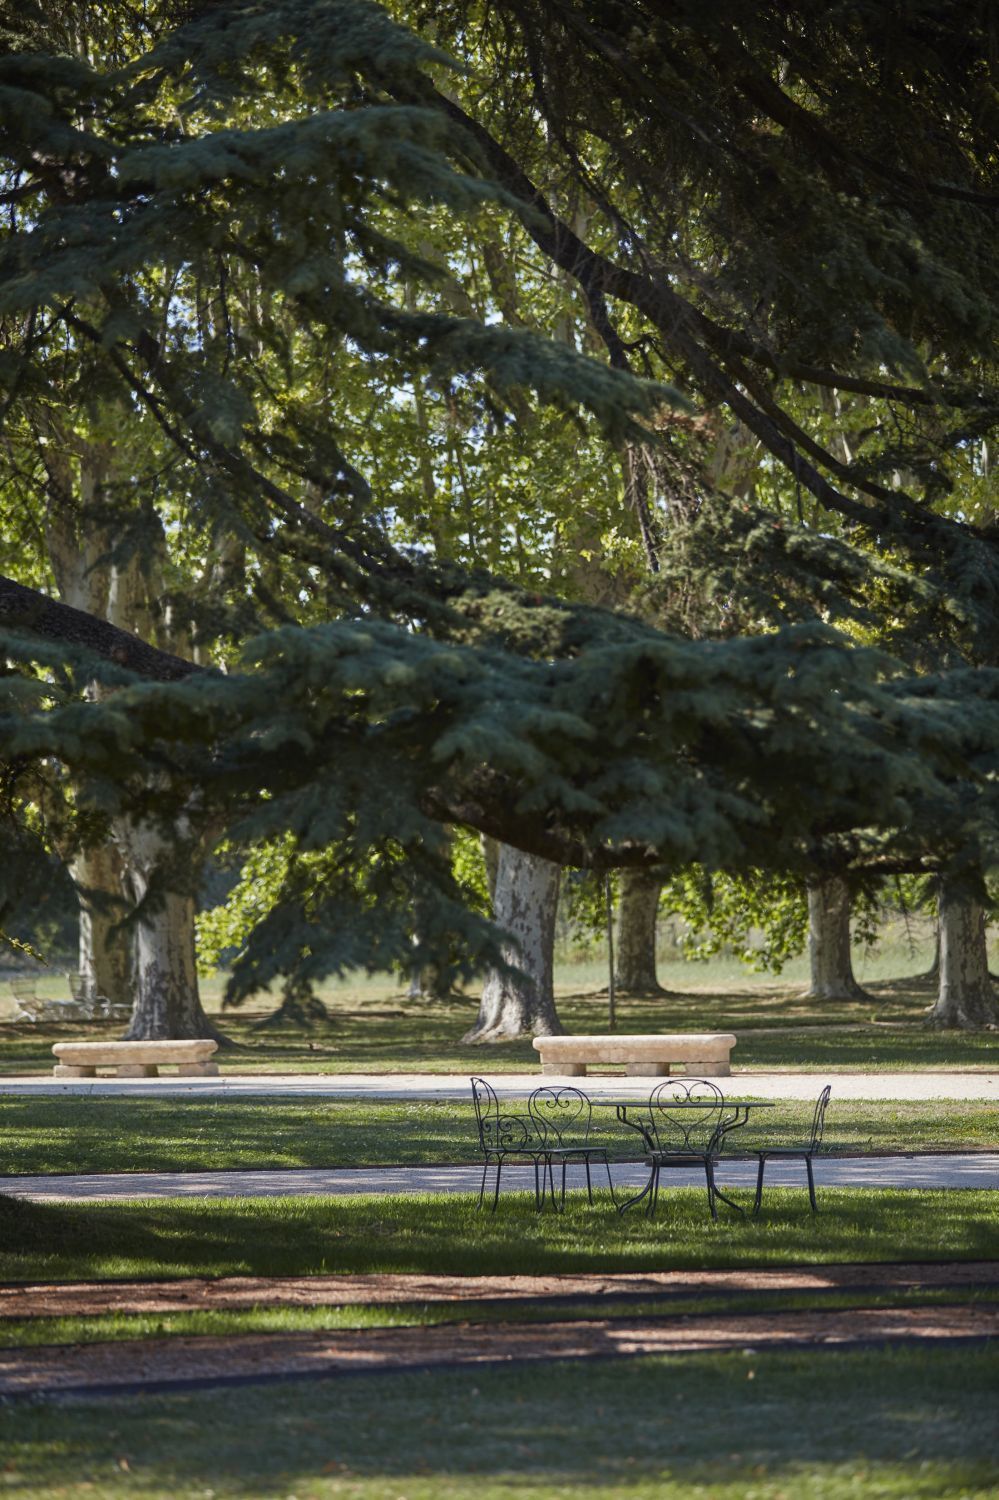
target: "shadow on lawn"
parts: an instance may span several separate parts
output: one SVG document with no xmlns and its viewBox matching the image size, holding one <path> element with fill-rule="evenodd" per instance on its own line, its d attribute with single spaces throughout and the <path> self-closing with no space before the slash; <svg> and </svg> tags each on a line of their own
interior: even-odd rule
<svg viewBox="0 0 999 1500">
<path fill-rule="evenodd" d="M 654 1224 L 635 1214 L 620 1218 L 603 1195 L 592 1210 L 574 1202 L 565 1215 L 535 1214 L 525 1193 L 505 1195 L 496 1214 L 476 1212 L 472 1195 L 141 1201 L 128 1203 L 42 1204 L 0 1197 L 0 1277 L 11 1280 L 155 1277 L 238 1274 L 291 1275 L 409 1271 L 460 1274 L 510 1274 L 858 1262 L 994 1258 L 996 1243 L 994 1193 L 967 1189 L 952 1192 L 824 1189 L 820 1216 L 811 1215 L 800 1191 L 774 1190 L 757 1221 L 727 1213 L 715 1225 L 707 1215 L 700 1189 L 672 1189 Z"/>
<path fill-rule="evenodd" d="M 7 1463 L 6 1492 L 32 1494 L 62 1479 L 124 1485 L 150 1496 L 224 1494 L 388 1497 L 494 1497 L 510 1493 L 662 1495 L 675 1500 L 706 1494 L 732 1500 L 750 1493 L 761 1500 L 806 1493 L 840 1496 L 875 1492 L 889 1500 L 924 1500 L 944 1494 L 988 1494 L 997 1476 L 997 1442 L 992 1395 L 999 1372 L 999 1353 L 987 1349 L 737 1353 L 415 1372 L 77 1404 L 20 1403 L 0 1416 Z"/>
</svg>

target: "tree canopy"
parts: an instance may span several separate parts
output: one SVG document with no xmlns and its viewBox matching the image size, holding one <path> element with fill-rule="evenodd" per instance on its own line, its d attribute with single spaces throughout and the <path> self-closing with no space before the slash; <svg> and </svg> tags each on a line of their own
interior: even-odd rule
<svg viewBox="0 0 999 1500">
<path fill-rule="evenodd" d="M 998 829 L 994 780 L 999 707 L 994 520 L 979 472 L 999 414 L 995 375 L 997 169 L 987 7 L 666 5 L 444 6 L 416 30 L 367 0 L 280 0 L 270 5 L 189 2 L 145 7 L 22 6 L 4 21 L 0 259 L 0 377 L 8 502 L 22 538 L 0 586 L 4 811 L 26 850 L 85 843 L 121 814 L 247 845 L 292 838 L 280 899 L 250 935 L 241 981 L 404 960 L 414 927 L 467 970 L 494 951 L 491 931 L 454 877 L 442 830 L 458 824 L 580 868 L 703 866 L 802 869 L 860 861 L 884 870 L 988 867 Z M 476 506 L 515 447 L 557 490 L 578 452 L 586 486 L 624 492 L 651 577 L 623 610 L 582 601 L 554 559 L 518 568 L 510 509 L 493 516 L 491 548 L 475 550 Z M 149 587 L 150 638 L 54 600 L 37 533 L 66 515 L 103 537 L 103 557 L 144 559 L 153 536 L 174 570 L 164 595 Z M 447 438 L 467 512 L 459 521 L 438 498 L 432 426 Z M 110 456 L 87 495 L 58 488 L 99 453 Z M 567 526 L 538 485 L 537 535 Z M 538 289 L 527 318 L 510 288 L 519 278 Z M 378 462 L 387 432 L 417 455 Z M 738 449 L 739 484 L 718 456 Z M 188 651 L 164 625 L 184 619 Z"/>
</svg>

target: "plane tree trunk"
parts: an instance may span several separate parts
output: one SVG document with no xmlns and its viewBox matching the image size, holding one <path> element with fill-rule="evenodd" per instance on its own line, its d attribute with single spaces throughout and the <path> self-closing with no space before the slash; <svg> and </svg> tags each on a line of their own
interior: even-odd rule
<svg viewBox="0 0 999 1500">
<path fill-rule="evenodd" d="M 615 963 L 614 968 L 615 991 L 619 994 L 642 996 L 661 995 L 665 992 L 658 982 L 656 963 L 656 927 L 659 899 L 662 883 L 635 871 L 623 871 L 619 880 L 618 916 L 614 938 Z"/>
<path fill-rule="evenodd" d="M 810 986 L 805 998 L 832 1000 L 869 998 L 853 975 L 850 931 L 850 895 L 846 881 L 837 875 L 808 883 Z"/>
<path fill-rule="evenodd" d="M 984 910 L 980 902 L 945 879 L 941 886 L 939 905 L 940 948 L 938 998 L 925 1019 L 930 1027 L 969 1030 L 999 1026 L 999 1003 L 989 974 Z"/>
<path fill-rule="evenodd" d="M 84 991 L 88 997 L 101 996 L 115 1004 L 131 1006 L 133 1001 L 131 934 L 117 926 L 125 915 L 121 857 L 115 845 L 111 842 L 81 851 L 73 861 L 71 871 L 77 889 L 80 906 L 79 933 L 79 970 Z"/>
<path fill-rule="evenodd" d="M 207 1038 L 226 1041 L 206 1016 L 200 1001 L 196 963 L 194 927 L 195 903 L 192 892 L 169 888 L 167 872 L 176 860 L 174 844 L 152 823 L 122 819 L 116 824 L 115 837 L 124 859 L 132 900 L 137 906 L 144 901 L 151 888 L 163 881 L 163 887 L 140 912 L 135 924 L 134 1007 L 126 1040 Z"/>
<path fill-rule="evenodd" d="M 558 1034 L 564 1031 L 556 1011 L 553 987 L 553 957 L 556 913 L 560 876 L 559 865 L 500 844 L 494 899 L 494 919 L 510 936 L 503 948 L 503 957 L 516 971 L 491 970 L 486 979 L 476 1023 L 461 1040 L 473 1044 L 507 1041 L 527 1035 Z"/>
</svg>

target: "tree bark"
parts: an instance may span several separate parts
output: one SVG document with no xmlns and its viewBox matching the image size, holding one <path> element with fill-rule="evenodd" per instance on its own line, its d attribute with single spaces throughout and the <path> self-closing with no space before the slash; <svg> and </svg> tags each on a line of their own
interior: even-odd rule
<svg viewBox="0 0 999 1500">
<path fill-rule="evenodd" d="M 614 976 L 616 993 L 642 996 L 659 995 L 665 993 L 658 981 L 656 967 L 656 923 L 662 882 L 644 877 L 640 872 L 628 871 L 622 873 L 619 883 L 618 916 L 614 941 L 615 957 Z"/>
<path fill-rule="evenodd" d="M 926 1017 L 926 1024 L 931 1027 L 969 1030 L 999 1026 L 999 1005 L 989 974 L 984 909 L 978 901 L 945 879 L 941 885 L 939 902 L 940 953 L 938 998 Z"/>
<path fill-rule="evenodd" d="M 125 914 L 122 865 L 119 852 L 112 842 L 103 845 L 81 851 L 72 863 L 71 872 L 77 889 L 80 906 L 79 944 L 79 970 L 85 993 L 106 998 L 116 1005 L 133 1005 L 131 934 L 116 927 Z"/>
<path fill-rule="evenodd" d="M 194 927 L 195 901 L 191 892 L 167 888 L 155 894 L 136 922 L 134 972 L 135 1000 L 126 1040 L 208 1038 L 227 1040 L 213 1026 L 202 1008 L 198 988 Z M 125 863 L 132 898 L 137 905 L 145 899 L 154 883 L 177 857 L 174 845 L 152 824 L 123 819 L 116 824 L 115 837 Z"/>
<path fill-rule="evenodd" d="M 461 1040 L 473 1044 L 505 1041 L 527 1035 L 560 1034 L 563 1030 L 556 1011 L 553 987 L 553 956 L 556 912 L 560 877 L 560 866 L 505 845 L 500 846 L 494 902 L 494 919 L 510 936 L 503 948 L 503 957 L 516 971 L 491 970 L 485 982 L 477 1021 Z"/>
<path fill-rule="evenodd" d="M 808 947 L 812 980 L 805 997 L 823 1000 L 859 999 L 869 998 L 853 974 L 850 934 L 850 899 L 848 886 L 841 877 L 834 876 L 808 884 L 809 930 Z"/>
</svg>

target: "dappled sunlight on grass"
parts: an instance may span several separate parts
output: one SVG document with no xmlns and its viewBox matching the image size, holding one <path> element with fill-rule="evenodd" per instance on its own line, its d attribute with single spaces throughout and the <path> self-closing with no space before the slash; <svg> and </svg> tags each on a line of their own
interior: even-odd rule
<svg viewBox="0 0 999 1500">
<path fill-rule="evenodd" d="M 565 1215 L 536 1214 L 527 1194 L 502 1194 L 498 1213 L 477 1212 L 473 1195 L 420 1195 L 320 1198 L 178 1200 L 45 1204 L 0 1198 L 0 1277 L 13 1280 L 241 1274 L 295 1275 L 377 1271 L 420 1271 L 461 1274 L 506 1274 L 837 1262 L 995 1258 L 999 1245 L 995 1192 L 973 1190 L 919 1191 L 823 1189 L 821 1214 L 813 1217 L 801 1192 L 773 1190 L 756 1221 L 725 1210 L 717 1223 L 710 1221 L 701 1189 L 673 1188 L 663 1193 L 656 1222 L 635 1213 L 620 1217 L 602 1193 L 592 1209 L 575 1201 Z"/>
</svg>

